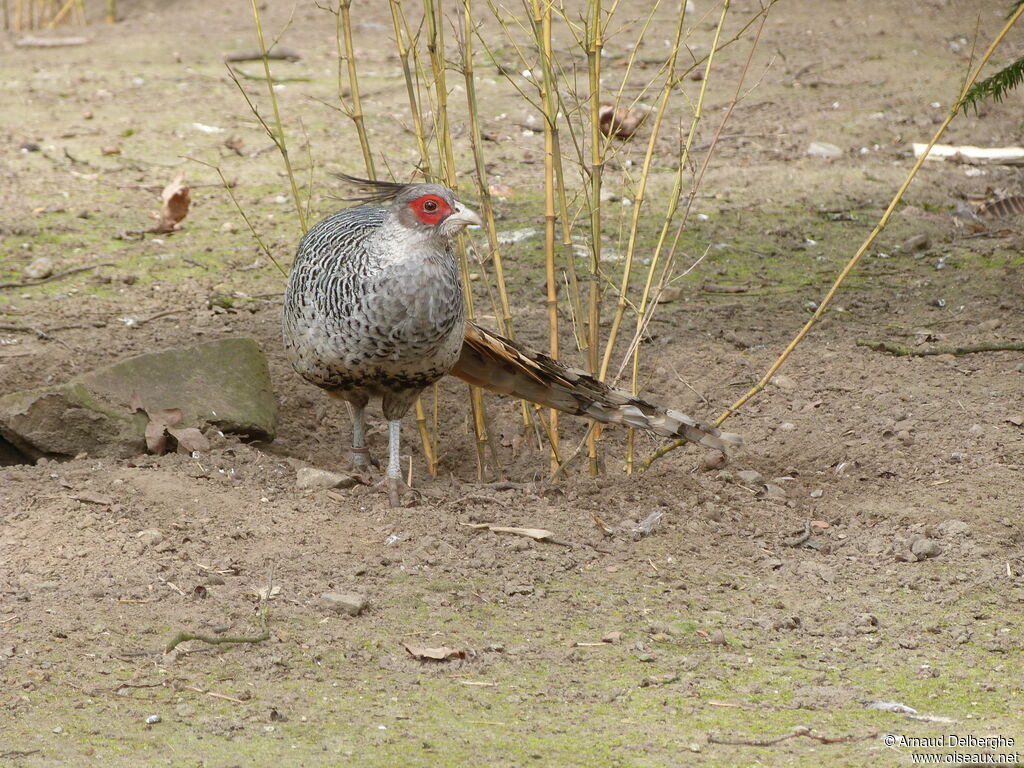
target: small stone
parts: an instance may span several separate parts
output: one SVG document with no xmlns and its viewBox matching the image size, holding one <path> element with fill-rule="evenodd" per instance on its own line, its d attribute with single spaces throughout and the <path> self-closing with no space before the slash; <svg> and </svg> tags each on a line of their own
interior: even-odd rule
<svg viewBox="0 0 1024 768">
<path fill-rule="evenodd" d="M 810 497 L 815 499 L 823 497 L 823 489 L 815 489 L 810 492 Z"/>
<path fill-rule="evenodd" d="M 150 725 L 160 723 L 162 719 L 160 715 L 154 714 L 147 717 L 145 722 Z"/>
<path fill-rule="evenodd" d="M 970 534 L 970 525 L 963 521 L 956 519 L 952 519 L 940 523 L 937 527 L 938 533 L 944 537 L 961 536 L 965 536 Z"/>
<path fill-rule="evenodd" d="M 843 156 L 843 150 L 839 147 L 833 144 L 825 142 L 811 142 L 807 149 L 808 156 L 830 159 L 834 159 Z"/>
<path fill-rule="evenodd" d="M 761 498 L 776 499 L 786 499 L 787 495 L 785 489 L 778 485 L 770 482 L 765 484 L 763 490 L 757 495 Z"/>
<path fill-rule="evenodd" d="M 720 469 L 726 464 L 727 459 L 724 453 L 718 450 L 710 450 L 703 455 L 701 462 L 701 468 L 705 471 Z"/>
<path fill-rule="evenodd" d="M 678 634 L 678 629 L 667 622 L 663 621 L 654 621 L 648 626 L 647 631 L 652 634 L 660 634 L 668 636 Z"/>
<path fill-rule="evenodd" d="M 975 438 L 979 438 L 985 435 L 986 431 L 984 427 L 979 424 L 974 424 L 968 429 L 968 433 Z"/>
<path fill-rule="evenodd" d="M 153 528 L 143 530 L 136 534 L 136 537 L 144 547 L 154 547 L 164 541 L 164 536 L 160 530 Z"/>
<path fill-rule="evenodd" d="M 42 279 L 48 277 L 54 273 L 54 263 L 50 258 L 43 256 L 35 259 L 24 269 L 23 276 L 29 279 Z"/>
<path fill-rule="evenodd" d="M 612 631 L 605 634 L 601 639 L 602 642 L 607 643 L 614 644 L 620 642 L 623 638 L 625 634 L 620 631 Z"/>
<path fill-rule="evenodd" d="M 303 467 L 298 470 L 296 480 L 296 487 L 300 490 L 327 489 L 336 488 L 346 488 L 354 486 L 359 480 L 352 475 L 337 473 L 312 467 Z"/>
<path fill-rule="evenodd" d="M 926 234 L 917 234 L 905 240 L 901 246 L 901 250 L 906 253 L 911 253 L 926 250 L 930 247 L 930 237 Z"/>
<path fill-rule="evenodd" d="M 755 485 L 763 483 L 764 479 L 762 474 L 755 470 L 743 470 L 736 473 L 737 480 L 742 483 L 748 485 Z"/>
<path fill-rule="evenodd" d="M 911 552 L 916 556 L 918 560 L 922 560 L 938 556 L 942 550 L 936 540 L 922 537 L 914 540 L 911 546 Z"/>
<path fill-rule="evenodd" d="M 52 729 L 53 733 L 57 734 L 61 734 L 64 730 L 62 726 L 57 726 Z"/>
<path fill-rule="evenodd" d="M 793 390 L 797 388 L 797 382 L 789 376 L 778 374 L 772 380 L 775 386 L 785 390 Z"/>
<path fill-rule="evenodd" d="M 854 619 L 853 624 L 855 631 L 859 634 L 867 634 L 876 632 L 879 626 L 879 622 L 876 616 L 872 614 L 865 613 L 859 615 Z"/>
<path fill-rule="evenodd" d="M 518 595 L 529 595 L 534 593 L 534 588 L 530 585 L 507 585 L 505 591 L 508 596 Z"/>
<path fill-rule="evenodd" d="M 790 422 L 784 422 L 778 425 L 778 430 L 786 432 L 792 431 L 796 431 L 796 425 Z"/>
<path fill-rule="evenodd" d="M 708 642 L 715 645 L 727 646 L 729 644 L 724 632 L 720 629 L 716 629 L 709 635 Z"/>
<path fill-rule="evenodd" d="M 334 613 L 355 616 L 359 615 L 366 607 L 368 602 L 366 597 L 357 593 L 349 593 L 327 592 L 320 596 L 321 605 Z"/>
</svg>

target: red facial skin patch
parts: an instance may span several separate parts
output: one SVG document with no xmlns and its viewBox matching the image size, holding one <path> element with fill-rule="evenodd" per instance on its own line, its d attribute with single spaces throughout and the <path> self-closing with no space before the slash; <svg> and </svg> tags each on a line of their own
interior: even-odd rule
<svg viewBox="0 0 1024 768">
<path fill-rule="evenodd" d="M 413 210 L 419 219 L 424 223 L 431 226 L 436 226 L 452 213 L 452 209 L 443 198 L 435 195 L 425 195 L 409 203 L 409 207 Z"/>
</svg>

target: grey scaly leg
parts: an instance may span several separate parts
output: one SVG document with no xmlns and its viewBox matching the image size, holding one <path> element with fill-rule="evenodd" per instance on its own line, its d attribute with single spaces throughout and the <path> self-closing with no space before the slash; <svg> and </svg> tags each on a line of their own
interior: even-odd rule
<svg viewBox="0 0 1024 768">
<path fill-rule="evenodd" d="M 399 491 L 402 484 L 400 462 L 400 434 L 401 420 L 390 420 L 389 425 L 389 457 L 386 475 L 386 485 L 391 506 L 396 507 L 401 506 Z"/>
<path fill-rule="evenodd" d="M 352 467 L 358 470 L 367 468 L 371 465 L 372 460 L 365 442 L 365 405 L 357 405 L 349 403 L 352 426 Z"/>
</svg>

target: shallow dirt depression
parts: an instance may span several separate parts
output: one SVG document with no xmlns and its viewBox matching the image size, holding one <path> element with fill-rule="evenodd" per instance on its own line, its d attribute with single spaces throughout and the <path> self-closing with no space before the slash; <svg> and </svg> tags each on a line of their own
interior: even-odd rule
<svg viewBox="0 0 1024 768">
<path fill-rule="evenodd" d="M 223 70 L 223 54 L 256 46 L 247 6 L 191 1 L 123 5 L 119 24 L 57 29 L 88 36 L 85 46 L 16 49 L 14 32 L 0 38 L 4 161 L 0 170 L 0 394 L 52 384 L 140 353 L 235 336 L 254 337 L 266 354 L 281 413 L 272 444 L 217 438 L 208 453 L 22 464 L 0 445 L 0 760 L 15 765 L 561 766 L 910 765 L 912 753 L 1016 753 L 1023 737 L 1021 660 L 1024 356 L 1008 350 L 961 356 L 894 357 L 855 344 L 859 338 L 922 346 L 1020 341 L 1024 334 L 1020 220 L 1011 216 L 979 225 L 954 213 L 975 201 L 1022 193 L 1014 167 L 929 161 L 890 226 L 825 317 L 767 390 L 726 423 L 747 445 L 727 467 L 703 470 L 700 451 L 676 450 L 639 475 L 624 475 L 625 432 L 605 430 L 606 474 L 590 478 L 582 462 L 549 485 L 547 457 L 522 432 L 518 402 L 487 398 L 505 476 L 478 481 L 465 386 L 441 384 L 440 473 L 427 475 L 411 417 L 402 431 L 420 503 L 395 511 L 372 489 L 298 490 L 299 468 L 343 469 L 351 436 L 345 412 L 289 371 L 279 341 L 281 277 L 251 237 L 212 170 L 183 157 L 218 163 L 275 257 L 287 265 L 299 237 L 279 159 Z M 977 26 L 982 48 L 1003 22 L 1007 2 L 830 3 L 788 1 L 771 10 L 750 80 L 696 202 L 686 246 L 691 260 L 708 253 L 652 322 L 642 361 L 645 394 L 701 418 L 713 418 L 762 376 L 876 220 L 912 163 L 909 142 L 928 140 L 966 70 Z M 304 1 L 281 41 L 303 58 L 274 66 L 300 184 L 314 163 L 313 217 L 341 206 L 326 170 L 362 171 L 350 123 L 315 100 L 336 100 L 334 17 Z M 352 12 L 370 138 L 403 177 L 416 158 L 387 3 L 357 3 Z M 500 233 L 542 227 L 543 136 L 522 127 L 530 110 L 480 86 L 489 173 L 517 195 L 497 201 Z M 528 237 L 505 246 L 520 339 L 546 346 L 541 240 Z M 1017 96 L 953 122 L 944 142 L 1000 147 L 1022 143 Z M 179 232 L 139 238 L 122 234 L 151 226 L 161 189 L 182 169 L 192 187 L 193 207 Z M 725 48 L 696 147 L 707 147 L 747 51 Z M 917 749 L 904 737 L 1014 737 L 1018 746 Z M 58 271 L 105 264 L 36 286 L 9 287 L 40 256 Z M 214 646 L 193 639 L 163 653 L 179 631 L 222 637 L 260 637 L 264 604 L 267 640 Z M 694 47 L 707 46 L 718 11 L 697 0 Z M 468 524 L 549 530 L 555 542 L 472 527 Z M 626 66 L 623 38 L 608 40 L 607 76 Z M 291 7 L 263 9 L 269 37 L 285 26 Z M 606 169 L 606 188 L 625 195 L 627 165 Z M 370 448 L 382 457 L 387 434 L 372 410 Z M 667 164 L 652 178 L 651 199 L 667 193 L 672 174 Z M 563 416 L 564 443 L 574 447 L 587 426 Z M 840 147 L 836 158 L 808 155 L 812 141 Z M 264 83 L 244 81 L 268 115 Z M 629 220 L 609 203 L 609 232 Z M 480 82 L 498 77 L 479 55 Z M 638 437 L 640 457 L 660 445 Z M 562 349 L 573 350 L 568 316 Z"/>
</svg>

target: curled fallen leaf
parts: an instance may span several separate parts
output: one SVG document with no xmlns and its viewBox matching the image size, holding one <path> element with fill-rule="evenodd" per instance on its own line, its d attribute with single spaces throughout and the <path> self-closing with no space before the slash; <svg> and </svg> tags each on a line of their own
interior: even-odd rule
<svg viewBox="0 0 1024 768">
<path fill-rule="evenodd" d="M 603 135 L 624 139 L 630 138 L 637 130 L 647 117 L 649 113 L 648 109 L 639 105 L 628 109 L 608 103 L 601 103 L 598 112 L 598 118 L 599 128 Z"/>
<path fill-rule="evenodd" d="M 164 233 L 173 231 L 179 228 L 180 222 L 186 218 L 190 205 L 190 188 L 184 181 L 184 173 L 180 172 L 162 191 L 162 207 L 159 214 L 153 214 L 158 223 L 147 231 L 153 233 Z"/>
<path fill-rule="evenodd" d="M 422 660 L 443 661 L 454 659 L 464 659 L 467 655 L 467 651 L 444 646 L 435 648 L 431 648 L 405 645 L 407 652 L 415 658 Z"/>
<path fill-rule="evenodd" d="M 145 437 L 147 448 L 152 454 L 163 455 L 168 449 L 168 437 L 174 438 L 177 452 L 181 453 L 204 452 L 209 450 L 209 441 L 196 427 L 176 427 L 183 417 L 181 409 L 165 409 L 151 414 L 146 410 L 138 392 L 133 392 L 129 401 L 129 406 L 133 413 L 141 411 L 147 415 L 149 420 L 145 428 Z"/>
</svg>

